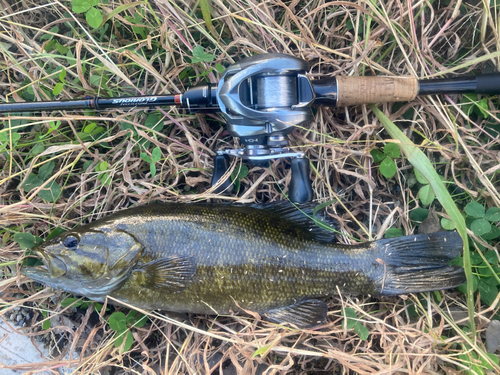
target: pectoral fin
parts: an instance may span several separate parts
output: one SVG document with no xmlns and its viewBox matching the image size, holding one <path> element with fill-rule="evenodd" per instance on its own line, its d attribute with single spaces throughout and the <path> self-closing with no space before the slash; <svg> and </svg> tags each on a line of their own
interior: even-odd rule
<svg viewBox="0 0 500 375">
<path fill-rule="evenodd" d="M 307 328 L 319 325 L 325 321 L 327 314 L 327 304 L 320 300 L 311 299 L 298 302 L 296 304 L 271 310 L 264 314 L 270 321 L 280 324 L 287 323 L 293 324 L 300 328 Z"/>
<path fill-rule="evenodd" d="M 143 287 L 154 289 L 160 288 L 165 290 L 166 293 L 175 293 L 184 290 L 194 276 L 196 269 L 196 265 L 193 258 L 189 256 L 182 256 L 174 255 L 172 256 L 156 259 L 141 266 L 138 271 L 142 273 Z"/>
</svg>

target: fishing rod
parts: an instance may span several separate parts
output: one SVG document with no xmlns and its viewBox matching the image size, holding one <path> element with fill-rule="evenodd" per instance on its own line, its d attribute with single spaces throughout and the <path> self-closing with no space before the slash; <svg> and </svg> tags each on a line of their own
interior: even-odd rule
<svg viewBox="0 0 500 375">
<path fill-rule="evenodd" d="M 288 146 L 287 135 L 292 132 L 295 126 L 304 126 L 313 119 L 311 107 L 316 106 L 340 107 L 363 104 L 390 102 L 410 101 L 421 95 L 469 93 L 492 95 L 500 94 L 500 73 L 496 73 L 456 78 L 419 80 L 413 77 L 382 77 L 378 76 L 358 77 L 343 76 L 314 80 L 309 79 L 306 74 L 310 65 L 302 59 L 278 53 L 269 53 L 246 58 L 228 67 L 218 84 L 206 84 L 193 87 L 180 94 L 109 98 L 94 97 L 76 100 L 11 103 L 0 104 L 0 113 L 88 109 L 98 110 L 166 106 L 176 106 L 191 112 L 221 112 L 226 121 L 229 133 L 241 141 L 243 148 L 237 149 L 219 150 L 214 160 L 214 170 L 212 186 L 216 185 L 230 167 L 230 156 L 242 158 L 255 165 L 265 165 L 271 160 L 281 158 L 291 158 L 292 177 L 289 188 L 289 197 L 293 202 L 300 203 L 311 200 L 313 195 L 309 172 L 309 162 L 302 152 L 293 152 Z M 215 193 L 232 191 L 232 183 L 229 178 L 216 187 Z"/>
</svg>

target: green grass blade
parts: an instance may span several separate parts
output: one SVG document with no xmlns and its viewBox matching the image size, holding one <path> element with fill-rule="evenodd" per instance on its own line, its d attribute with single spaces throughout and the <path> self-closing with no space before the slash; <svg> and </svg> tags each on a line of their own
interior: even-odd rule
<svg viewBox="0 0 500 375">
<path fill-rule="evenodd" d="M 431 186 L 437 198 L 450 217 L 464 241 L 464 253 L 463 255 L 464 267 L 467 280 L 467 300 L 469 320 L 473 339 L 475 339 L 474 304 L 473 294 L 472 273 L 469 246 L 465 220 L 445 186 L 426 155 L 417 147 L 413 143 L 410 139 L 406 137 L 400 129 L 375 106 L 371 104 L 371 108 L 392 138 L 400 141 L 400 148 L 408 160 L 427 180 Z"/>
<path fill-rule="evenodd" d="M 210 0 L 200 0 L 199 2 L 203 17 L 203 18 L 208 29 L 211 33 L 217 40 L 218 36 L 213 26 L 212 21 L 210 9 Z"/>
</svg>

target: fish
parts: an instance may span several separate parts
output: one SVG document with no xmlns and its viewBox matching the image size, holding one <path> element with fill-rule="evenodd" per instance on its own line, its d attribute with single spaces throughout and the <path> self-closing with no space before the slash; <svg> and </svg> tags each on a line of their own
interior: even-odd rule
<svg viewBox="0 0 500 375">
<path fill-rule="evenodd" d="M 328 308 L 324 298 L 339 293 L 354 295 L 389 296 L 454 288 L 466 282 L 463 268 L 448 263 L 461 253 L 463 245 L 460 235 L 455 232 L 442 232 L 385 239 L 353 245 L 334 243 L 332 232 L 321 227 L 329 224 L 324 215 L 319 227 L 311 217 L 312 212 L 281 203 L 255 205 L 200 203 L 153 203 L 122 210 L 88 224 L 77 227 L 44 242 L 33 250 L 43 261 L 43 266 L 22 267 L 21 273 L 37 282 L 100 302 L 110 296 L 117 300 L 143 309 L 214 315 L 256 312 L 273 323 L 294 325 L 300 328 L 312 327 L 325 322 Z"/>
</svg>

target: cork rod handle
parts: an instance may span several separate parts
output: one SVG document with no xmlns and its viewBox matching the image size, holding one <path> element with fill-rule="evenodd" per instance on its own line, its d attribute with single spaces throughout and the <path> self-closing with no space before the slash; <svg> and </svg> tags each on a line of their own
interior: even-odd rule
<svg viewBox="0 0 500 375">
<path fill-rule="evenodd" d="M 360 77 L 349 77 L 341 76 L 336 78 L 338 91 L 337 106 L 346 106 L 364 104 L 388 102 L 411 101 L 417 96 L 419 88 L 419 83 L 417 79 L 412 77 L 382 77 L 378 76 Z"/>
</svg>

